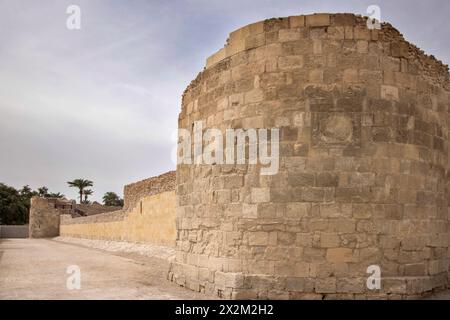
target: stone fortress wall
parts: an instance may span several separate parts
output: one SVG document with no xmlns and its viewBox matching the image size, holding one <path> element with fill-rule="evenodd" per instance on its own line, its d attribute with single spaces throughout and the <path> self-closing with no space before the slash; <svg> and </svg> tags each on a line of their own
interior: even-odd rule
<svg viewBox="0 0 450 320">
<path fill-rule="evenodd" d="M 260 175 L 261 165 L 177 165 L 177 255 L 168 275 L 170 280 L 194 290 L 234 299 L 249 298 L 291 299 L 310 298 L 402 298 L 420 295 L 433 289 L 445 287 L 448 283 L 450 174 L 449 167 L 449 68 L 404 40 L 403 36 L 389 24 L 382 24 L 381 30 L 368 30 L 365 18 L 349 14 L 317 14 L 265 20 L 249 25 L 231 33 L 226 46 L 208 59 L 206 67 L 184 92 L 178 127 L 192 131 L 194 121 L 203 121 L 204 128 L 280 128 L 280 170 L 275 176 Z M 381 269 L 381 290 L 369 290 L 366 286 L 368 265 L 378 265 Z"/>
<path fill-rule="evenodd" d="M 94 239 L 124 241 L 153 244 L 158 245 L 174 246 L 176 237 L 175 216 L 175 206 L 176 202 L 175 193 L 175 172 L 169 172 L 159 176 L 151 178 L 125 186 L 124 191 L 124 208 L 121 210 L 83 217 L 74 218 L 70 215 L 65 214 L 61 216 L 60 236 L 64 236 Z"/>
</svg>

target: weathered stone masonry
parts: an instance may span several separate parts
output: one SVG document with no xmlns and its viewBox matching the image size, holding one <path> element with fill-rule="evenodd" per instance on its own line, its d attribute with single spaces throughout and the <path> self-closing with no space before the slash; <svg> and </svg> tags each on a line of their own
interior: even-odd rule
<svg viewBox="0 0 450 320">
<path fill-rule="evenodd" d="M 267 20 L 249 25 L 231 33 L 225 47 L 208 59 L 206 67 L 184 92 L 179 128 L 191 129 L 194 121 L 204 121 L 204 128 L 281 128 L 280 171 L 276 176 L 261 176 L 259 165 L 178 165 L 177 170 L 177 256 L 168 275 L 170 279 L 193 290 L 217 294 L 227 298 L 402 298 L 419 295 L 448 284 L 449 232 L 449 76 L 447 67 L 404 40 L 401 34 L 389 24 L 383 24 L 381 30 L 368 30 L 365 18 L 348 14 L 319 14 Z M 368 265 L 381 266 L 382 289 L 370 291 L 366 287 Z"/>
</svg>

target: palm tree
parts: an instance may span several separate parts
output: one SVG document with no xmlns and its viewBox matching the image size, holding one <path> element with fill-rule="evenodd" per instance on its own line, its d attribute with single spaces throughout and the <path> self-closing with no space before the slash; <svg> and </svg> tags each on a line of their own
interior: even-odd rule
<svg viewBox="0 0 450 320">
<path fill-rule="evenodd" d="M 85 188 L 94 186 L 93 185 L 93 182 L 89 180 L 81 179 L 75 179 L 75 180 L 67 182 L 69 186 L 70 187 L 74 187 L 79 189 L 79 193 L 80 203 L 81 205 L 83 198 L 83 192 Z"/>
<path fill-rule="evenodd" d="M 47 187 L 43 186 L 43 187 L 38 188 L 38 195 L 41 197 L 47 197 L 49 189 Z"/>
<path fill-rule="evenodd" d="M 103 197 L 103 201 L 104 205 L 109 206 L 123 206 L 123 201 L 116 193 L 112 192 L 107 192 Z"/>
<path fill-rule="evenodd" d="M 84 203 L 88 204 L 89 203 L 88 198 L 88 196 L 92 195 L 94 193 L 93 190 L 89 189 L 84 189 L 86 190 L 83 190 L 84 199 Z"/>
<path fill-rule="evenodd" d="M 53 193 L 48 193 L 47 196 L 49 198 L 58 198 L 60 199 L 65 197 L 65 195 L 60 193 L 60 192 L 55 193 L 51 192 Z"/>
</svg>

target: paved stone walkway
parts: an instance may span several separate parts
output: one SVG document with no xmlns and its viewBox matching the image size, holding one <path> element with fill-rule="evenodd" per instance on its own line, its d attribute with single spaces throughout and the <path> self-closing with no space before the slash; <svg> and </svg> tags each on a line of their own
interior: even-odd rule
<svg viewBox="0 0 450 320">
<path fill-rule="evenodd" d="M 90 248 L 44 239 L 0 239 L 0 299 L 206 299 L 205 295 L 188 290 L 166 280 L 166 275 L 168 268 L 167 260 L 145 257 L 135 254 L 128 254 L 112 253 Z M 67 268 L 72 265 L 80 266 L 81 276 L 81 290 L 68 290 L 66 286 L 67 279 L 72 275 L 66 273 Z"/>
</svg>

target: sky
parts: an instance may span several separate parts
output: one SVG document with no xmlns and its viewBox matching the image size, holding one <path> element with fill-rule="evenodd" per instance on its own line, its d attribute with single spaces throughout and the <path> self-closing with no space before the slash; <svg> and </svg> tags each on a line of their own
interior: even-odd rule
<svg viewBox="0 0 450 320">
<path fill-rule="evenodd" d="M 80 177 L 94 181 L 94 200 L 101 201 L 104 192 L 113 191 L 122 196 L 124 185 L 175 169 L 171 155 L 174 147 L 173 136 L 176 131 L 182 93 L 186 87 L 204 67 L 206 58 L 222 47 L 230 32 L 244 25 L 268 18 L 322 12 L 349 12 L 367 15 L 367 6 L 375 4 L 381 8 L 381 21 L 387 21 L 402 32 L 406 39 L 446 63 L 450 63 L 450 0 L 331 1 L 245 0 L 234 1 L 198 0 L 175 1 L 133 0 L 0 0 L 0 182 L 19 188 L 26 184 L 34 188 L 46 186 L 53 192 L 60 192 L 74 199 L 78 191 L 68 188 L 66 182 Z M 67 9 L 71 5 L 77 5 L 81 10 L 81 30 L 70 30 L 66 27 Z"/>
</svg>

